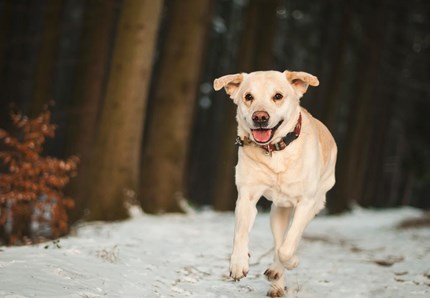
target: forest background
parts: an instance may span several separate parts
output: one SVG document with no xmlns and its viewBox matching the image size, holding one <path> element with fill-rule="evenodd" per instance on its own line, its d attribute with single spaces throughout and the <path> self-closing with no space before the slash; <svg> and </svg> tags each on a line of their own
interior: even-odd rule
<svg viewBox="0 0 430 298">
<path fill-rule="evenodd" d="M 409 205 L 425 209 L 430 207 L 430 98 L 430 2 L 422 0 L 399 1 L 379 0 L 349 1 L 234 0 L 0 0 L 0 128 L 11 130 L 10 109 L 16 109 L 32 118 L 50 104 L 52 120 L 57 125 L 56 136 L 46 142 L 44 154 L 61 158 L 77 154 L 80 159 L 78 172 L 64 192 L 75 199 L 76 205 L 70 215 L 71 223 L 83 218 L 91 220 L 113 220 L 127 218 L 127 205 L 138 204 L 148 213 L 181 212 L 189 205 L 196 207 L 209 205 L 216 210 L 232 210 L 235 204 L 234 167 L 237 160 L 235 110 L 235 106 L 225 94 L 212 89 L 213 79 L 225 74 L 261 70 L 302 70 L 317 76 L 321 85 L 308 91 L 301 104 L 328 126 L 336 139 L 339 149 L 336 186 L 328 195 L 328 212 L 342 213 L 355 203 L 365 207 L 390 207 Z"/>
</svg>

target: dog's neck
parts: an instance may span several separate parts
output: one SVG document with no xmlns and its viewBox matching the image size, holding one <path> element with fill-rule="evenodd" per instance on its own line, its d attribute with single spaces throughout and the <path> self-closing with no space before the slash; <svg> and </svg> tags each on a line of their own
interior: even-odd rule
<svg viewBox="0 0 430 298">
<path fill-rule="evenodd" d="M 300 111 L 299 116 L 295 126 L 293 130 L 282 137 L 280 141 L 273 143 L 262 145 L 256 143 L 246 136 L 242 139 L 239 135 L 237 138 L 235 144 L 238 146 L 242 146 L 254 144 L 263 149 L 264 149 L 266 155 L 270 155 L 271 157 L 272 152 L 276 151 L 280 151 L 286 148 L 288 145 L 299 137 L 301 131 L 302 121 L 302 116 Z"/>
</svg>

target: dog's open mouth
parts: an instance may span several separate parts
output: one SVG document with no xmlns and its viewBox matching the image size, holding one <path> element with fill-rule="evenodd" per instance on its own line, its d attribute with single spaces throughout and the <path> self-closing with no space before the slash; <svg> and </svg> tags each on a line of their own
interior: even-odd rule
<svg viewBox="0 0 430 298">
<path fill-rule="evenodd" d="M 263 144 L 269 142 L 272 138 L 277 128 L 282 124 L 283 120 L 281 120 L 275 127 L 268 129 L 263 128 L 255 129 L 251 129 L 252 134 L 254 139 L 257 143 L 261 143 Z"/>
</svg>

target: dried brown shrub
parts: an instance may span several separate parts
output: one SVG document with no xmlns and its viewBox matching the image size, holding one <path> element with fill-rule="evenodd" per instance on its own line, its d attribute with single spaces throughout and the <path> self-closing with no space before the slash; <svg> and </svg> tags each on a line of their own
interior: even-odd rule
<svg viewBox="0 0 430 298">
<path fill-rule="evenodd" d="M 56 238 L 68 232 L 68 220 L 67 209 L 74 207 L 74 200 L 64 196 L 63 189 L 68 183 L 71 177 L 76 175 L 78 159 L 75 155 L 63 160 L 41 155 L 46 138 L 54 138 L 56 126 L 51 123 L 51 112 L 46 108 L 41 114 L 31 120 L 19 113 L 11 112 L 11 119 L 16 132 L 12 133 L 0 128 L 0 161 L 4 164 L 0 168 L 0 243 L 11 245 L 33 243 L 38 242 L 46 238 Z"/>
</svg>

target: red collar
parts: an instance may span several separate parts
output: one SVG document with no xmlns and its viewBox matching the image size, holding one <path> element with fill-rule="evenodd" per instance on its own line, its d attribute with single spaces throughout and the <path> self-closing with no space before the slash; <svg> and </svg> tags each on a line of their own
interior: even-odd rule
<svg viewBox="0 0 430 298">
<path fill-rule="evenodd" d="M 301 130 L 302 118 L 301 113 L 299 113 L 299 117 L 295 127 L 293 131 L 288 133 L 288 134 L 281 139 L 282 140 L 277 143 L 273 144 L 270 143 L 265 145 L 260 145 L 258 146 L 262 148 L 265 150 L 265 154 L 270 155 L 271 155 L 273 151 L 280 151 L 284 149 L 293 141 L 299 137 Z M 246 136 L 244 140 L 243 140 L 238 136 L 236 140 L 236 145 L 241 146 L 248 145 L 253 142 L 248 138 Z"/>
</svg>

